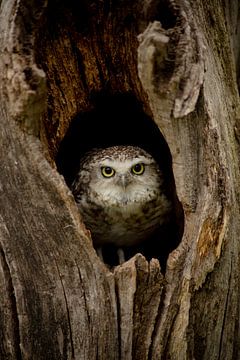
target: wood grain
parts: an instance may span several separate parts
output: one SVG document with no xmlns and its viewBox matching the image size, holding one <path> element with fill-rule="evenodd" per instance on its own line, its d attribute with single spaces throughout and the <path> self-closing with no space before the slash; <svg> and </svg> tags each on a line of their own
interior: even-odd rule
<svg viewBox="0 0 240 360">
<path fill-rule="evenodd" d="M 165 1 L 102 1 L 80 2 L 20 0 L 1 0 L 0 5 L 0 160 L 0 359 L 125 359 L 207 359 L 236 359 L 240 358 L 239 329 L 239 255 L 240 251 L 239 190 L 239 97 L 238 90 L 239 54 L 239 25 L 236 19 L 237 2 L 171 0 Z M 140 253 L 114 270 L 107 268 L 97 256 L 65 180 L 56 170 L 55 162 L 56 154 L 74 116 L 92 109 L 91 95 L 95 92 L 131 92 L 159 127 L 170 149 L 175 183 L 171 188 L 181 202 L 184 212 L 184 233 L 180 245 L 169 255 L 166 272 L 162 275 L 158 259 L 152 259 L 149 263 Z"/>
</svg>

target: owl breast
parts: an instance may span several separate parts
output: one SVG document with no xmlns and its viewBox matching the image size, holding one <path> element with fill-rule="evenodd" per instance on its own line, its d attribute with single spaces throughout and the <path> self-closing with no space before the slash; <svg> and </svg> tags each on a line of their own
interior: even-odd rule
<svg viewBox="0 0 240 360">
<path fill-rule="evenodd" d="M 89 203 L 89 198 L 85 198 L 83 197 L 79 203 L 79 209 L 87 228 L 90 229 L 95 246 L 102 246 L 106 244 L 113 244 L 118 247 L 137 245 L 151 236 L 161 224 L 165 222 L 170 210 L 170 203 L 164 195 L 154 194 L 154 196 L 148 196 L 147 200 L 132 201 L 114 202 L 113 204 L 106 206 L 101 205 L 97 195 Z"/>
</svg>

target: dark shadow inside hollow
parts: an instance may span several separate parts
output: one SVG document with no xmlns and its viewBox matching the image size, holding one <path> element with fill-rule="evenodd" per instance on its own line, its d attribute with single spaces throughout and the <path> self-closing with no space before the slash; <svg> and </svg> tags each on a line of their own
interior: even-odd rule
<svg viewBox="0 0 240 360">
<path fill-rule="evenodd" d="M 148 22 L 158 21 L 162 24 L 161 25 L 165 30 L 173 28 L 176 26 L 177 17 L 178 13 L 178 9 L 177 5 L 172 4 L 171 1 L 167 0 L 156 0 L 158 1 L 151 2 L 151 5 L 147 7 L 147 12 L 145 15 Z"/>
<path fill-rule="evenodd" d="M 164 270 L 168 255 L 179 243 L 181 239 L 183 228 L 183 216 L 180 204 L 176 195 L 174 179 L 172 169 L 171 155 L 167 144 L 159 129 L 152 119 L 143 111 L 142 104 L 136 101 L 135 97 L 130 94 L 120 94 L 114 95 L 102 94 L 98 94 L 92 97 L 93 108 L 91 112 L 81 113 L 73 119 L 69 128 L 61 144 L 57 155 L 56 162 L 59 171 L 64 177 L 69 187 L 78 173 L 80 159 L 86 152 L 94 148 L 104 148 L 116 145 L 135 145 L 142 148 L 151 154 L 158 163 L 164 175 L 167 195 L 172 201 L 174 208 L 168 222 L 163 226 L 159 230 L 153 237 L 140 245 L 124 249 L 126 259 L 132 257 L 135 253 L 140 252 L 148 259 L 154 257 L 159 259 L 162 267 Z M 115 246 L 106 246 L 103 250 L 104 261 L 112 266 L 118 263 Z"/>
</svg>

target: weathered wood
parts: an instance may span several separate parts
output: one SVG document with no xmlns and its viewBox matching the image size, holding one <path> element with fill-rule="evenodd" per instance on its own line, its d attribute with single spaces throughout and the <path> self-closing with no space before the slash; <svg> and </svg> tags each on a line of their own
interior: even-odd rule
<svg viewBox="0 0 240 360">
<path fill-rule="evenodd" d="M 236 76 L 239 72 L 239 24 L 237 20 L 237 1 L 227 2 L 195 0 L 141 1 L 99 1 L 83 2 L 12 0 L 1 0 L 0 5 L 0 160 L 0 358 L 7 359 L 234 359 L 240 358 L 239 329 L 239 256 L 240 251 L 239 188 L 239 99 Z M 165 275 L 161 275 L 159 261 L 154 259 L 148 263 L 140 253 L 116 269 L 108 269 L 95 254 L 89 234 L 81 220 L 72 196 L 63 178 L 56 170 L 55 159 L 61 142 L 73 118 L 93 108 L 92 94 L 96 92 L 112 94 L 130 92 L 143 106 L 145 112 L 155 120 L 170 147 L 177 195 L 184 209 L 184 234 L 180 245 L 169 256 Z"/>
<path fill-rule="evenodd" d="M 158 358 L 165 347 L 165 352 L 171 359 L 188 358 L 205 359 L 226 358 L 231 359 L 234 349 L 238 355 L 238 341 L 234 344 L 236 322 L 227 323 L 231 312 L 237 317 L 238 307 L 233 308 L 232 304 L 238 301 L 239 289 L 236 283 L 239 248 L 236 234 L 239 230 L 239 205 L 236 199 L 238 192 L 236 188 L 239 176 L 236 154 L 236 145 L 233 131 L 239 106 L 233 58 L 224 62 L 224 56 L 219 56 L 223 46 L 227 55 L 231 54 L 230 38 L 227 32 L 224 33 L 223 13 L 219 10 L 218 15 L 214 15 L 214 4 L 201 8 L 200 1 L 190 5 L 185 2 L 179 9 L 177 22 L 182 30 L 178 32 L 178 42 L 174 39 L 172 29 L 164 30 L 158 21 L 150 25 L 140 38 L 139 57 L 139 75 L 148 94 L 155 119 L 159 125 L 169 145 L 173 158 L 173 164 L 177 193 L 185 211 L 185 232 L 179 251 L 185 253 L 185 266 L 176 258 L 172 269 L 166 274 L 171 276 L 166 294 L 169 299 L 169 303 L 172 307 L 176 301 L 178 308 L 177 312 L 164 310 L 154 339 L 153 358 Z M 172 41 L 175 41 L 175 58 L 170 77 L 166 79 L 167 63 L 172 50 Z M 218 20 L 218 30 L 206 26 L 210 14 Z M 228 82 L 223 81 L 227 72 L 229 78 Z M 184 269 L 179 280 L 179 268 Z M 210 286 L 212 291 L 206 294 L 206 289 Z M 169 338 L 163 342 L 167 332 Z M 170 314 L 172 321 L 166 319 Z M 173 280 L 178 281 L 177 287 Z M 232 267 L 233 261 L 237 267 Z"/>
<path fill-rule="evenodd" d="M 38 133 L 41 112 L 45 110 L 37 81 L 33 87 L 34 74 L 44 74 L 35 67 L 31 45 L 34 35 L 23 26 L 28 26 L 29 11 L 32 24 L 38 20 L 38 8 L 28 8 L 29 4 L 19 3 L 16 9 L 16 1 L 2 1 L 0 10 L 1 28 L 5 36 L 1 36 L 1 107 L 0 153 L 1 163 L 0 179 L 1 189 L 0 203 L 1 215 L 0 237 L 1 251 L 1 301 L 0 306 L 1 358 L 16 359 L 80 359 L 105 358 L 107 347 L 110 359 L 118 358 L 117 315 L 115 298 L 114 281 L 98 258 L 84 230 L 73 198 L 60 175 L 52 168 L 44 157 L 43 148 L 37 138 L 28 133 Z"/>
<path fill-rule="evenodd" d="M 138 254 L 133 258 L 122 265 L 115 268 L 114 273 L 116 281 L 116 289 L 119 312 L 120 342 L 120 359 L 148 359 L 150 348 L 155 324 L 160 305 L 161 297 L 164 286 L 164 280 L 161 274 L 158 260 L 152 259 L 149 264 L 142 255 Z"/>
</svg>

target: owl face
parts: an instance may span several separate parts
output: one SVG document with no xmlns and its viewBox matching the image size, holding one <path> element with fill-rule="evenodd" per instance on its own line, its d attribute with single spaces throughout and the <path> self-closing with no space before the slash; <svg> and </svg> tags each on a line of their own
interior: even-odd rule
<svg viewBox="0 0 240 360">
<path fill-rule="evenodd" d="M 161 182 L 160 171 L 158 165 L 151 155 L 139 148 L 127 146 L 109 148 L 102 150 L 97 150 L 96 154 L 92 153 L 91 155 L 87 156 L 83 164 L 82 169 L 85 173 L 85 179 L 88 184 L 89 189 L 99 203 L 103 202 L 109 205 L 126 206 L 130 206 L 140 202 L 144 203 L 149 200 L 158 193 Z"/>
</svg>

